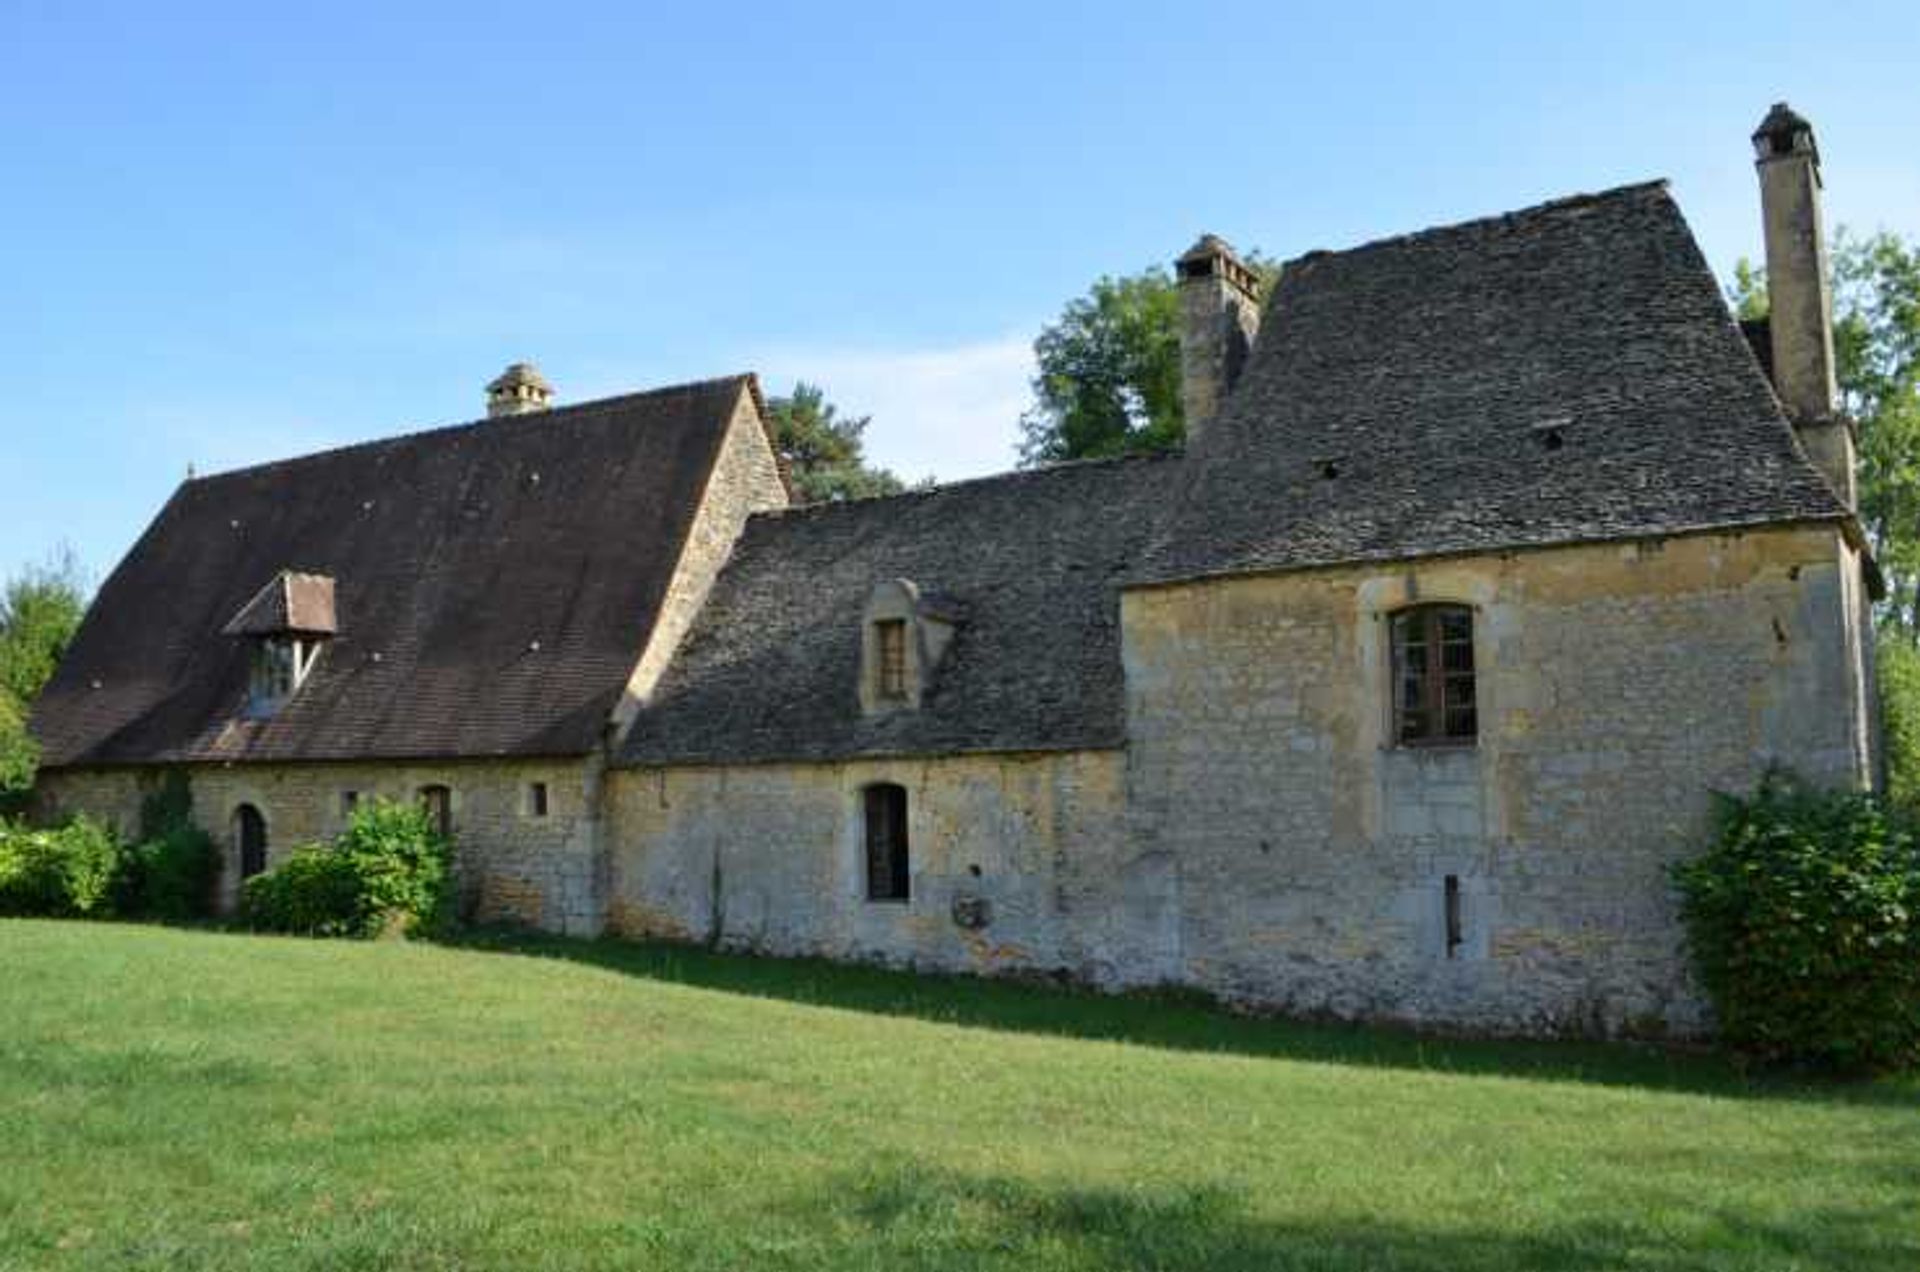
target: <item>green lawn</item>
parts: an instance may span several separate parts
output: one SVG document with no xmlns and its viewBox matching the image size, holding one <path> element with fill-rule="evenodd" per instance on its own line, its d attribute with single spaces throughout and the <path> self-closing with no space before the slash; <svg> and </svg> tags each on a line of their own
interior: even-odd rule
<svg viewBox="0 0 1920 1272">
<path fill-rule="evenodd" d="M 829 1268 L 1802 1269 L 1920 1269 L 1920 1085 L 1841 1087 L 1748 1082 L 1719 1061 L 1620 1048 L 1423 1041 L 1391 1033 L 1241 1020 L 1200 1007 L 613 944 L 503 942 L 491 949 L 313 942 L 119 926 L 0 921 L 0 1268 Z"/>
</svg>

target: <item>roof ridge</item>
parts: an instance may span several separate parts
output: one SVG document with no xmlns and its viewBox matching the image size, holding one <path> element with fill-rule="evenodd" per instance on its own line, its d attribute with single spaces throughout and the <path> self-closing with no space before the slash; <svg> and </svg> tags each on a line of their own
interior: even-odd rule
<svg viewBox="0 0 1920 1272">
<path fill-rule="evenodd" d="M 1413 242 L 1552 214 L 1604 202 L 1670 190 L 1670 179 L 1662 177 L 1624 184 L 1595 191 L 1580 192 L 1505 211 L 1477 216 L 1368 240 L 1343 248 L 1310 250 L 1282 261 L 1282 272 L 1296 265 L 1329 257 L 1348 256 Z"/>
<path fill-rule="evenodd" d="M 486 427 L 494 429 L 550 424 L 557 417 L 586 417 L 643 400 L 710 389 L 727 384 L 750 385 L 755 379 L 751 371 L 661 386 L 577 402 L 513 416 L 479 418 L 409 430 L 253 464 L 196 475 L 180 483 L 183 489 L 248 474 L 258 474 L 323 458 Z"/>
<path fill-rule="evenodd" d="M 948 493 L 957 489 L 1031 480 L 1106 466 L 1141 465 L 1180 459 L 1184 451 L 1175 450 L 1059 461 L 1031 468 L 1017 468 L 893 493 L 794 505 L 755 512 L 753 518 L 781 518 L 827 514 L 884 504 L 898 504 Z"/>
</svg>

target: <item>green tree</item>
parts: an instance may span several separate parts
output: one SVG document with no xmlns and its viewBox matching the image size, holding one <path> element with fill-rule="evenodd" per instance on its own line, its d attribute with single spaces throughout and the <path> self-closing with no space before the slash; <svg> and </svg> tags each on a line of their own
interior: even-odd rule
<svg viewBox="0 0 1920 1272">
<path fill-rule="evenodd" d="M 1099 278 L 1085 295 L 1069 301 L 1058 320 L 1044 328 L 1033 345 L 1038 370 L 1032 384 L 1036 404 L 1023 415 L 1020 460 L 1023 466 L 1169 450 L 1180 445 L 1186 436 L 1181 393 L 1180 327 L 1181 310 L 1177 283 L 1168 269 L 1156 266 L 1128 276 Z M 1278 277 L 1278 266 L 1255 252 L 1245 259 L 1261 278 L 1262 299 Z"/>
<path fill-rule="evenodd" d="M 1070 301 L 1058 321 L 1045 328 L 1033 344 L 1038 370 L 1032 384 L 1037 404 L 1022 416 L 1021 464 L 1028 466 L 1061 461 L 1163 451 L 1179 445 L 1184 436 L 1179 347 L 1180 306 L 1176 284 L 1167 269 L 1156 267 L 1128 277 L 1101 277 L 1085 296 Z"/>
<path fill-rule="evenodd" d="M 1836 373 L 1843 408 L 1859 425 L 1859 499 L 1861 520 L 1888 583 L 1888 596 L 1878 611 L 1882 625 L 1914 644 L 1920 644 L 1920 246 L 1884 232 L 1862 239 L 1838 229 L 1830 247 L 1834 292 Z M 1741 319 L 1765 317 L 1767 305 L 1765 272 L 1744 259 L 1737 263 L 1729 295 Z"/>
<path fill-rule="evenodd" d="M 786 462 L 795 497 L 803 503 L 831 502 L 899 493 L 904 488 L 900 479 L 888 470 L 867 464 L 864 453 L 864 434 L 871 417 L 843 417 L 818 386 L 799 381 L 790 395 L 769 399 L 768 408 L 779 453 Z"/>
<path fill-rule="evenodd" d="M 0 805 L 15 802 L 31 786 L 38 752 L 25 726 L 26 716 L 43 685 L 52 674 L 78 626 L 85 609 L 85 588 L 76 559 L 70 551 L 62 551 L 45 567 L 29 568 L 9 581 L 0 593 Z"/>
</svg>

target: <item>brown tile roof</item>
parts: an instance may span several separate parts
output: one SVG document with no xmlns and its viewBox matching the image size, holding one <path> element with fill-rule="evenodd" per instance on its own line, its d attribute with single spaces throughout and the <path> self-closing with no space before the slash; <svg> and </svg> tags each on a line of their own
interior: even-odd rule
<svg viewBox="0 0 1920 1272">
<path fill-rule="evenodd" d="M 752 378 L 734 377 L 410 435 L 194 480 L 184 483 L 101 589 L 69 653 L 36 707 L 33 722 L 50 766 L 216 759 L 271 760 L 577 754 L 592 749 L 651 628 L 725 430 Z M 266 589 L 266 608 L 289 604 L 292 622 L 307 622 L 305 586 L 271 587 L 304 574 L 333 579 L 338 628 L 299 694 L 270 721 L 243 720 L 249 642 L 221 630 Z"/>
</svg>

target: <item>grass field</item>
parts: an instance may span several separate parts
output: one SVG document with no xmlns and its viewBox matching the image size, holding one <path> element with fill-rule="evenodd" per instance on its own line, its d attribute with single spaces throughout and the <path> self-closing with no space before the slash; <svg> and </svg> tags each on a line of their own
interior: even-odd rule
<svg viewBox="0 0 1920 1272">
<path fill-rule="evenodd" d="M 1747 1081 L 1720 1061 L 1621 1048 L 1424 1041 L 1391 1033 L 1240 1020 L 1199 1007 L 612 944 L 510 941 L 488 949 L 313 942 L 119 926 L 0 921 L 0 1268 L 407 1268 L 1634 1269 L 1920 1269 L 1920 1085 L 1846 1086 Z"/>
</svg>

